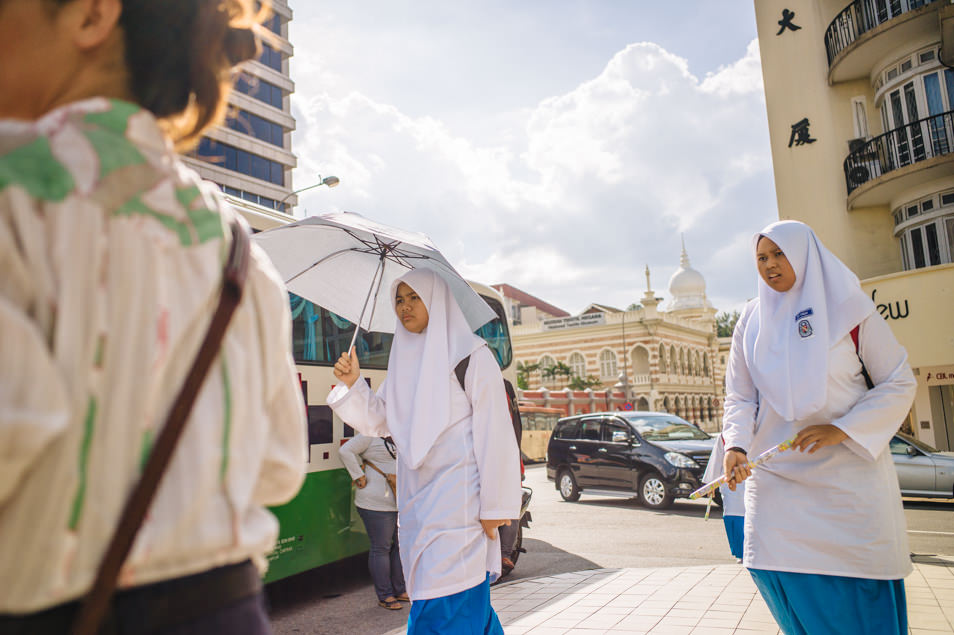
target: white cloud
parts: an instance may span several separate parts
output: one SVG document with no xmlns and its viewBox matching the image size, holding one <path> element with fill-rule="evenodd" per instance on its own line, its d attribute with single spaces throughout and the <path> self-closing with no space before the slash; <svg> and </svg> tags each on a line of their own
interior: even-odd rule
<svg viewBox="0 0 954 635">
<path fill-rule="evenodd" d="M 342 185 L 334 190 L 323 188 L 302 195 L 302 206 L 311 214 L 333 208 L 353 210 L 380 221 L 427 233 L 464 274 L 487 283 L 508 282 L 574 312 L 595 301 L 624 306 L 639 299 L 645 286 L 643 265 L 650 264 L 657 293 L 666 296 L 665 283 L 678 265 L 680 232 L 685 232 L 692 264 L 706 276 L 710 296 L 733 304 L 748 296 L 749 255 L 738 246 L 738 235 L 748 235 L 776 217 L 757 41 L 753 41 L 743 57 L 701 80 L 691 73 L 688 61 L 652 43 L 631 44 L 616 53 L 598 75 L 559 95 L 551 96 L 516 113 L 487 112 L 487 118 L 512 123 L 489 141 L 475 132 L 484 126 L 451 128 L 435 115 L 414 117 L 355 91 L 338 94 L 331 88 L 310 93 L 300 81 L 295 113 L 299 123 L 294 149 L 300 158 L 296 187 L 307 186 L 313 173 L 336 174 Z"/>
<path fill-rule="evenodd" d="M 760 51 L 758 39 L 754 39 L 748 45 L 745 56 L 732 64 L 722 67 L 714 73 L 707 75 L 701 86 L 702 90 L 726 96 L 734 94 L 742 95 L 749 94 L 755 94 L 764 100 L 764 96 L 760 58 Z"/>
</svg>

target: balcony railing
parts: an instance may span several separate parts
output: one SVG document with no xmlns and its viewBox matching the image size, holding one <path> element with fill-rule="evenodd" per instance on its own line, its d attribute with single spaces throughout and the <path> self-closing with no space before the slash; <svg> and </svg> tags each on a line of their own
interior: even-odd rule
<svg viewBox="0 0 954 635">
<path fill-rule="evenodd" d="M 954 152 L 954 110 L 921 119 L 878 136 L 854 148 L 843 162 L 848 194 L 858 187 L 887 173 L 915 163 Z"/>
<path fill-rule="evenodd" d="M 855 0 L 839 13 L 830 24 L 825 34 L 824 41 L 830 66 L 839 53 L 858 39 L 861 35 L 882 24 L 907 12 L 940 0 Z"/>
</svg>

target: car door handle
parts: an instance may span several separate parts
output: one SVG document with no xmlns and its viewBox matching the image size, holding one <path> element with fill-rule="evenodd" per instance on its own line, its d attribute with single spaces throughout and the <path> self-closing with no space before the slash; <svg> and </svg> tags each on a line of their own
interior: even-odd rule
<svg viewBox="0 0 954 635">
<path fill-rule="evenodd" d="M 577 450 L 577 447 L 574 445 L 572 445 L 567 448 L 570 450 Z"/>
<path fill-rule="evenodd" d="M 600 448 L 599 447 L 598 452 L 603 453 L 607 453 L 608 450 L 605 448 Z"/>
</svg>

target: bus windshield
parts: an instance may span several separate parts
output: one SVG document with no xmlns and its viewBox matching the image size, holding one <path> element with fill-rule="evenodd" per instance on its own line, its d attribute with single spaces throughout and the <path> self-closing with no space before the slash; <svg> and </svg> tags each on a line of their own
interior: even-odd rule
<svg viewBox="0 0 954 635">
<path fill-rule="evenodd" d="M 351 342 L 355 327 L 353 323 L 293 293 L 289 293 L 293 327 L 293 353 L 296 363 L 307 364 L 332 365 Z M 498 316 L 474 332 L 487 342 L 502 370 L 511 364 L 513 355 L 508 328 L 502 305 L 495 299 L 481 295 Z M 362 330 L 357 338 L 356 345 L 360 366 L 369 369 L 386 369 L 393 337 L 391 333 L 366 332 Z"/>
</svg>

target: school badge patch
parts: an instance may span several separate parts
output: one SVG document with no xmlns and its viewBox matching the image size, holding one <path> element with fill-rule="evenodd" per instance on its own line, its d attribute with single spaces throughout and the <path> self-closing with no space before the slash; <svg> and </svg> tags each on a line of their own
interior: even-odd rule
<svg viewBox="0 0 954 635">
<path fill-rule="evenodd" d="M 813 334 L 813 330 L 811 324 L 808 319 L 803 319 L 798 322 L 798 334 L 803 338 L 810 338 Z"/>
</svg>

